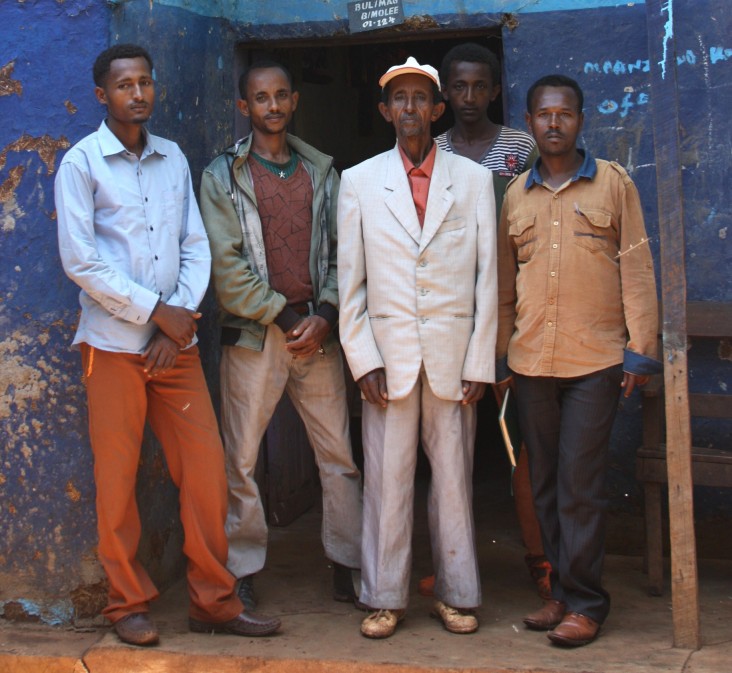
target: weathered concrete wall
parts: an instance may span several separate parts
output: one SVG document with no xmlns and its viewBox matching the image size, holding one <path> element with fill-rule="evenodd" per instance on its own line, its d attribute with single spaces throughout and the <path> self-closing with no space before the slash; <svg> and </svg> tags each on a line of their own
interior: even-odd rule
<svg viewBox="0 0 732 673">
<path fill-rule="evenodd" d="M 56 624 L 97 614 L 106 601 L 103 574 L 96 558 L 96 522 L 94 504 L 93 464 L 86 431 L 86 409 L 78 354 L 69 348 L 78 318 L 77 288 L 65 277 L 58 258 L 53 190 L 54 172 L 66 148 L 96 128 L 104 115 L 94 96 L 91 65 L 97 54 L 109 44 L 110 8 L 97 0 L 9 0 L 0 6 L 3 36 L 0 46 L 0 207 L 0 449 L 0 614 L 11 619 L 36 619 Z M 140 503 L 150 534 L 140 554 L 149 560 L 152 574 L 164 577 L 179 570 L 180 535 L 175 521 L 175 494 L 170 490 L 163 462 L 148 441 L 140 480 L 151 494 Z"/>
</svg>

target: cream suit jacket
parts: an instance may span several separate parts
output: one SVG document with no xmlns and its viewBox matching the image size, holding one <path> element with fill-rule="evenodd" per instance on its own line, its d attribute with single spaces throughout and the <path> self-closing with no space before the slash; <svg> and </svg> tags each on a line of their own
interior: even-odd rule
<svg viewBox="0 0 732 673">
<path fill-rule="evenodd" d="M 494 382 L 497 305 L 495 204 L 491 172 L 468 159 L 437 149 L 423 227 L 419 224 L 409 182 L 397 147 L 343 172 L 338 204 L 338 271 L 340 306 L 340 337 L 351 371 L 356 380 L 374 369 L 385 367 L 389 400 L 405 398 L 413 387 L 423 364 L 433 393 L 444 400 L 462 400 L 462 381 Z"/>
</svg>

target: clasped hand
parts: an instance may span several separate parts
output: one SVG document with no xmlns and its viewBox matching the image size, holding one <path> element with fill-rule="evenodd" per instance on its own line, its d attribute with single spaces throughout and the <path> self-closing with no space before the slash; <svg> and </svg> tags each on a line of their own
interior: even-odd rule
<svg viewBox="0 0 732 673">
<path fill-rule="evenodd" d="M 158 327 L 167 336 L 181 349 L 186 347 L 191 343 L 198 328 L 198 320 L 202 314 L 183 307 L 173 306 L 160 302 L 154 310 L 150 318 Z"/>
<path fill-rule="evenodd" d="M 286 348 L 294 357 L 310 357 L 318 352 L 331 329 L 330 324 L 323 317 L 316 315 L 311 315 L 303 318 L 292 328 L 285 335 L 287 341 Z"/>
<path fill-rule="evenodd" d="M 152 337 L 142 355 L 145 360 L 145 365 L 144 370 L 148 376 L 153 377 L 164 374 L 175 366 L 176 359 L 180 350 L 175 342 L 162 332 L 158 331 Z"/>
</svg>

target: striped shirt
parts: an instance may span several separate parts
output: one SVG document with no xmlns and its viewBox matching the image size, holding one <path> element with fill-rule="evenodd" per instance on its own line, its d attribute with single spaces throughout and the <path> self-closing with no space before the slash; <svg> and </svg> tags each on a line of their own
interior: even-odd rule
<svg viewBox="0 0 732 673">
<path fill-rule="evenodd" d="M 478 163 L 484 166 L 493 172 L 497 214 L 500 215 L 504 192 L 509 181 L 529 168 L 538 155 L 535 142 L 532 136 L 526 132 L 501 125 L 500 131 L 491 145 Z M 457 153 L 451 143 L 451 128 L 448 131 L 436 137 L 435 142 L 440 149 L 453 153 Z"/>
<path fill-rule="evenodd" d="M 492 144 L 481 159 L 479 163 L 500 176 L 511 178 L 520 174 L 529 167 L 527 161 L 535 146 L 535 142 L 532 136 L 526 132 L 501 125 L 500 131 Z M 451 142 L 451 129 L 434 139 L 440 149 L 450 152 L 456 153 Z"/>
</svg>

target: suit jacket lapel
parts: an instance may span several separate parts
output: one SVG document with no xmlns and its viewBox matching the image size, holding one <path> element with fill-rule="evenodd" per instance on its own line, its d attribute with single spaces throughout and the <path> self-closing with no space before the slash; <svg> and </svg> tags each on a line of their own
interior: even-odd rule
<svg viewBox="0 0 732 673">
<path fill-rule="evenodd" d="M 397 146 L 387 155 L 387 166 L 385 182 L 385 187 L 388 193 L 385 199 L 386 205 L 397 220 L 409 234 L 418 245 L 423 235 L 418 219 L 408 179 L 404 170 L 403 163 Z"/>
<path fill-rule="evenodd" d="M 452 183 L 450 174 L 442 152 L 438 147 L 436 155 L 434 167 L 431 179 L 424 224 L 420 244 L 420 251 L 424 250 L 441 226 L 454 201 L 454 197 L 450 190 Z"/>
</svg>

